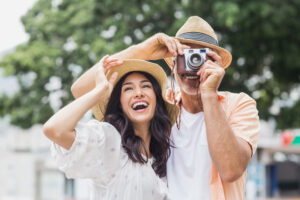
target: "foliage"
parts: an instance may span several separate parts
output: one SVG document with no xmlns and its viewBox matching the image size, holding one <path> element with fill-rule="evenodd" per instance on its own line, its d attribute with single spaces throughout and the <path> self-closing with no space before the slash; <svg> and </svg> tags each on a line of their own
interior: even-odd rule
<svg viewBox="0 0 300 200">
<path fill-rule="evenodd" d="M 291 101 L 291 91 L 299 87 L 300 62 L 299 56 L 300 33 L 299 16 L 300 1 L 296 0 L 279 1 L 275 0 L 256 1 L 230 0 L 225 1 L 209 0 L 188 0 L 174 1 L 168 0 L 154 1 L 146 0 L 142 1 L 134 0 L 123 1 L 103 0 L 65 0 L 57 1 L 39 0 L 27 13 L 22 19 L 26 31 L 30 36 L 29 41 L 17 47 L 14 52 L 7 55 L 0 60 L 0 65 L 5 71 L 6 75 L 12 75 L 18 78 L 20 89 L 14 96 L 0 96 L 0 116 L 10 115 L 11 123 L 27 129 L 35 123 L 44 123 L 58 107 L 53 106 L 51 102 L 53 97 L 58 96 L 61 102 L 61 106 L 67 104 L 72 98 L 70 92 L 70 86 L 79 75 L 90 67 L 105 54 L 111 54 L 137 43 L 158 32 L 164 32 L 170 35 L 175 35 L 176 31 L 190 15 L 199 15 L 209 22 L 214 28 L 220 39 L 220 45 L 229 49 L 233 55 L 233 63 L 227 71 L 221 89 L 238 92 L 243 91 L 256 98 L 261 119 L 275 118 L 278 123 L 278 128 L 291 128 L 300 126 L 299 114 L 293 117 L 293 112 L 300 109 L 300 100 Z M 274 102 L 280 102 L 282 112 L 274 112 L 271 108 Z"/>
</svg>

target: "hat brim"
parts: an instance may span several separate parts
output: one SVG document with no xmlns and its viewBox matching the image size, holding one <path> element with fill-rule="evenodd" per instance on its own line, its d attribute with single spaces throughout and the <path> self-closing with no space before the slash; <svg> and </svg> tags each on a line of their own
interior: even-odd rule
<svg viewBox="0 0 300 200">
<path fill-rule="evenodd" d="M 167 78 L 166 74 L 162 68 L 158 65 L 154 63 L 148 62 L 143 60 L 133 59 L 127 59 L 122 61 L 124 63 L 119 66 L 113 68 L 108 72 L 106 76 L 108 81 L 114 72 L 118 72 L 118 76 L 115 82 L 114 87 L 124 75 L 130 72 L 145 72 L 153 76 L 158 82 L 161 88 L 162 94 L 163 99 L 168 112 L 168 115 L 172 124 L 173 125 L 179 112 L 179 110 L 178 106 L 174 106 L 174 104 L 173 103 L 168 101 L 165 96 L 167 87 Z M 109 99 L 102 101 L 97 104 L 92 108 L 94 116 L 100 121 L 104 121 L 104 116 Z"/>
<path fill-rule="evenodd" d="M 196 44 L 201 45 L 203 46 L 214 50 L 217 51 L 217 52 L 222 59 L 222 66 L 223 68 L 227 68 L 231 63 L 232 59 L 232 57 L 231 53 L 227 50 L 218 46 L 214 45 L 204 42 L 192 40 L 179 38 L 180 37 L 176 37 L 174 38 L 180 41 L 180 43 L 189 44 Z M 164 58 L 165 62 L 167 63 L 170 68 L 172 68 L 174 64 L 172 58 L 170 57 L 168 58 Z"/>
</svg>

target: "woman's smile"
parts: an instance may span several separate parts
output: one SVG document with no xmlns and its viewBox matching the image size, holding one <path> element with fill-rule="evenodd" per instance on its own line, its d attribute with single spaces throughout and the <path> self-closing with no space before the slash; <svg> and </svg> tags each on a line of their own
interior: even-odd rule
<svg viewBox="0 0 300 200">
<path fill-rule="evenodd" d="M 135 111 L 140 113 L 143 112 L 148 108 L 149 104 L 147 101 L 143 100 L 139 100 L 135 102 L 134 102 L 132 106 L 132 109 Z"/>
</svg>

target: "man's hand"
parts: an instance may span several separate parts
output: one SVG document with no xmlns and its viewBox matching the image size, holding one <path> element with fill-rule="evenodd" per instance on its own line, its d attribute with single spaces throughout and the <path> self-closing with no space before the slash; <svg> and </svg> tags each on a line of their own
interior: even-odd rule
<svg viewBox="0 0 300 200">
<path fill-rule="evenodd" d="M 142 47 L 142 53 L 146 54 L 148 60 L 156 60 L 169 57 L 175 57 L 179 54 L 182 55 L 184 49 L 189 49 L 190 47 L 186 45 L 180 43 L 178 40 L 163 33 L 158 33 L 141 43 Z"/>
<path fill-rule="evenodd" d="M 207 52 L 207 55 L 213 59 L 215 61 L 207 60 L 197 73 L 200 77 L 200 91 L 201 95 L 203 95 L 209 93 L 216 93 L 223 78 L 225 74 L 225 70 L 221 67 L 222 65 L 222 60 L 220 56 L 215 52 L 211 51 L 212 52 Z"/>
<path fill-rule="evenodd" d="M 113 88 L 113 86 L 118 76 L 118 73 L 116 72 L 113 73 L 109 80 L 107 80 L 106 74 L 110 68 L 121 65 L 123 62 L 118 59 L 109 57 L 110 56 L 106 55 L 97 63 L 97 69 L 95 79 L 96 87 L 98 87 L 103 93 L 104 100 L 105 99 L 109 98 Z"/>
</svg>

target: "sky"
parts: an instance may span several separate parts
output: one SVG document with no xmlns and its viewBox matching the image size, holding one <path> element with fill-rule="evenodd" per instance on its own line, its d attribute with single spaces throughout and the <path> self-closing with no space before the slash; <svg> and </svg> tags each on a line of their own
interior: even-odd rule
<svg viewBox="0 0 300 200">
<path fill-rule="evenodd" d="M 12 49 L 14 47 L 19 44 L 26 42 L 29 36 L 25 33 L 24 28 L 20 20 L 21 17 L 26 13 L 28 9 L 32 7 L 37 0 L 0 0 L 0 25 L 1 29 L 0 34 L 0 53 L 4 51 Z"/>
</svg>

